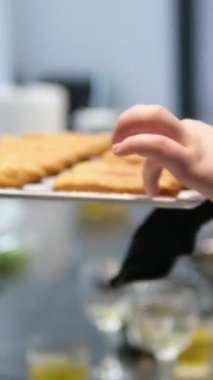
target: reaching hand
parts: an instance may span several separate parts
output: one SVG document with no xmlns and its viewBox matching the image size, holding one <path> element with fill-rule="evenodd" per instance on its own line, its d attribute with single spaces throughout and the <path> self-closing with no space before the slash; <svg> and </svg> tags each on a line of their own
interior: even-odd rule
<svg viewBox="0 0 213 380">
<path fill-rule="evenodd" d="M 122 114 L 118 119 L 113 136 L 113 150 L 116 155 L 123 156 L 136 153 L 146 157 L 146 159 L 143 171 L 144 183 L 146 190 L 150 195 L 158 195 L 158 180 L 163 168 L 167 169 L 178 178 L 185 186 L 197 190 L 213 200 L 213 128 L 209 125 L 199 121 L 185 119 L 181 121 L 163 107 L 154 105 L 139 105 L 131 108 Z"/>
</svg>

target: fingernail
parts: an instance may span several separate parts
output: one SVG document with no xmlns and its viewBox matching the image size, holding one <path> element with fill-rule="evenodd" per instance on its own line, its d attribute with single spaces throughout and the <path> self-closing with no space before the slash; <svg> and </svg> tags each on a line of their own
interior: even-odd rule
<svg viewBox="0 0 213 380">
<path fill-rule="evenodd" d="M 121 144 L 119 143 L 115 144 L 112 146 L 113 153 L 114 152 L 115 153 L 119 153 Z"/>
</svg>

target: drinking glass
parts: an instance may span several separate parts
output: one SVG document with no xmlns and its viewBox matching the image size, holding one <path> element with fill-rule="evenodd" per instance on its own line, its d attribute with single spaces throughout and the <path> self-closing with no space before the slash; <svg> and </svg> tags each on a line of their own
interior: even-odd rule
<svg viewBox="0 0 213 380">
<path fill-rule="evenodd" d="M 190 342 L 193 334 L 198 323 L 198 305 L 195 294 L 188 288 L 182 285 L 174 283 L 168 280 L 158 280 L 137 284 L 133 286 L 135 299 L 134 303 L 132 317 L 128 327 L 128 336 L 131 342 L 147 348 L 153 352 L 158 362 L 160 374 L 162 380 L 170 380 L 173 378 L 174 364 L 178 356 L 182 351 Z"/>
<path fill-rule="evenodd" d="M 27 355 L 27 363 L 29 376 L 30 380 L 88 380 L 90 376 L 90 358 L 89 351 L 85 348 L 76 344 L 62 340 L 44 336 L 40 336 L 32 340 Z"/>
<path fill-rule="evenodd" d="M 90 262 L 85 268 L 84 273 L 81 277 L 81 301 L 84 312 L 93 325 L 103 334 L 107 347 L 108 354 L 104 358 L 99 368 L 94 372 L 94 376 L 99 379 L 116 380 L 125 379 L 125 373 L 117 356 L 115 350 L 121 339 L 121 330 L 125 323 L 129 320 L 131 312 L 130 298 L 127 289 L 117 290 L 117 291 L 110 289 L 107 285 L 107 281 L 116 268 L 117 264 L 116 260 L 110 259 L 102 259 Z"/>
</svg>

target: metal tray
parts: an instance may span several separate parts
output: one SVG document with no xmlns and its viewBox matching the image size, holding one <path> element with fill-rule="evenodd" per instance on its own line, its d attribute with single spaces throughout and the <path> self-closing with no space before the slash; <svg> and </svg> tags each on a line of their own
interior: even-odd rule
<svg viewBox="0 0 213 380">
<path fill-rule="evenodd" d="M 93 203 L 99 203 L 130 204 L 136 204 L 144 206 L 167 208 L 178 208 L 189 209 L 194 208 L 203 202 L 205 198 L 200 194 L 194 191 L 186 190 L 182 191 L 175 197 L 163 196 L 151 197 L 144 195 L 121 194 L 103 193 L 73 191 L 52 191 L 52 184 L 55 178 L 49 178 L 38 184 L 33 184 L 27 185 L 22 189 L 0 189 L 0 198 L 18 198 L 36 200 L 52 200 L 69 201 Z"/>
</svg>

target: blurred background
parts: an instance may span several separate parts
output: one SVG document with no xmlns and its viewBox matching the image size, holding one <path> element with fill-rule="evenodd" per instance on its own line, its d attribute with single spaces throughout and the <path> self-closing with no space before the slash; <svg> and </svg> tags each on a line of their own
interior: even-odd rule
<svg viewBox="0 0 213 380">
<path fill-rule="evenodd" d="M 97 107 L 112 107 L 121 110 L 136 103 L 160 103 L 177 112 L 179 107 L 178 92 L 180 53 L 180 48 L 178 40 L 178 2 L 171 5 L 169 1 L 163 0 L 158 2 L 128 1 L 124 4 L 120 1 L 115 3 L 111 1 L 105 3 L 95 0 L 88 4 L 84 1 L 68 1 L 64 0 L 60 2 L 44 1 L 1 1 L 1 53 L 0 62 L 1 82 L 7 82 L 28 83 L 32 81 L 49 80 L 65 84 L 71 90 L 72 102 L 71 108 L 75 109 L 81 106 L 91 105 Z"/>
<path fill-rule="evenodd" d="M 163 105 L 180 117 L 194 117 L 213 123 L 213 46 L 212 42 L 213 24 L 213 4 L 211 0 L 107 0 L 0 0 L 0 134 L 20 134 L 35 131 L 57 132 L 66 129 L 90 131 L 112 130 L 117 115 L 126 108 L 139 103 Z M 122 307 L 114 307 L 112 299 L 100 303 L 99 296 L 94 289 L 90 291 L 92 266 L 94 278 L 102 269 L 104 278 L 115 273 L 127 251 L 134 231 L 152 211 L 148 208 L 124 207 L 107 207 L 54 202 L 0 200 L 0 379 L 16 380 L 28 378 L 27 369 L 29 362 L 33 369 L 29 376 L 34 380 L 50 380 L 56 377 L 44 377 L 36 360 L 41 352 L 54 351 L 55 345 L 49 337 L 71 343 L 76 348 L 80 343 L 87 347 L 92 359 L 92 366 L 99 365 L 107 351 L 102 332 L 110 334 L 121 330 L 129 318 L 131 295 L 118 295 Z M 177 368 L 177 379 L 212 379 L 213 331 L 208 319 L 208 331 L 200 327 L 197 339 L 189 354 L 184 357 Z M 145 364 L 139 365 L 134 378 L 146 379 L 153 372 L 153 351 L 133 344 L 134 339 L 127 339 L 125 333 L 124 362 L 130 365 L 123 371 L 123 366 L 110 356 L 98 376 L 94 373 L 94 378 L 116 380 L 134 376 L 129 372 L 133 361 L 142 357 Z M 187 259 L 177 270 L 187 277 L 189 273 L 195 288 L 202 287 L 206 295 L 204 308 L 212 316 L 211 285 Z M 198 239 L 207 241 L 206 248 L 209 253 L 212 249 L 212 226 L 208 225 L 201 232 Z M 86 374 L 79 374 L 65 379 L 84 380 Z M 40 344 L 32 343 L 33 339 L 41 336 Z M 187 275 L 183 273 L 183 267 L 188 270 Z"/>
</svg>

